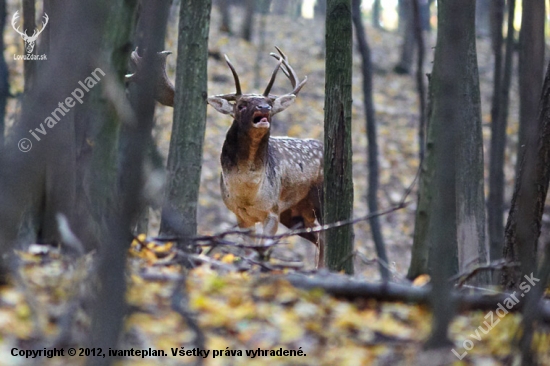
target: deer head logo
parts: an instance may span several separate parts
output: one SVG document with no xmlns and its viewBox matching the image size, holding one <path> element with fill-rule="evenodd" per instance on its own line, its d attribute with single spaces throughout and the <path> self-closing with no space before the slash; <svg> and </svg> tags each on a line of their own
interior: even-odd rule
<svg viewBox="0 0 550 366">
<path fill-rule="evenodd" d="M 23 32 L 19 31 L 19 26 L 16 27 L 17 19 L 19 18 L 18 11 L 16 11 L 12 18 L 12 26 L 17 33 L 21 35 L 25 43 L 25 49 L 28 54 L 32 53 L 35 45 L 35 43 L 38 37 L 42 32 L 45 28 L 48 23 L 49 19 L 48 15 L 45 12 L 43 17 L 44 19 L 42 29 L 39 31 L 35 29 L 31 37 L 27 35 L 27 29 Z"/>
</svg>

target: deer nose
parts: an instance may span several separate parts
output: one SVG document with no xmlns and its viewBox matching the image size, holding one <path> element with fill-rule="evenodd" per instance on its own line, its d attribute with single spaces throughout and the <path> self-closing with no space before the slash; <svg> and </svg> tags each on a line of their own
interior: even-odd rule
<svg viewBox="0 0 550 366">
<path fill-rule="evenodd" d="M 267 113 L 271 111 L 272 107 L 268 104 L 263 104 L 256 106 L 256 109 L 263 113 Z"/>
</svg>

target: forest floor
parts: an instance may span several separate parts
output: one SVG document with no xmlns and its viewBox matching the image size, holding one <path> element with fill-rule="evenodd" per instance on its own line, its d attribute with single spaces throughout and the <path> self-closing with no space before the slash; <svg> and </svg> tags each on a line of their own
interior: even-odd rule
<svg viewBox="0 0 550 366">
<path fill-rule="evenodd" d="M 431 317 L 430 310 L 422 306 L 364 300 L 351 302 L 329 296 L 320 290 L 297 290 L 284 279 L 287 269 L 264 274 L 258 265 L 242 262 L 230 249 L 214 251 L 205 264 L 187 273 L 188 304 L 205 336 L 204 349 L 211 350 L 204 362 L 208 365 L 425 365 L 429 357 L 441 357 L 441 364 L 474 365 L 501 365 L 518 364 L 518 353 L 510 346 L 522 318 L 509 313 L 487 334 L 478 332 L 488 312 L 477 311 L 461 314 L 452 321 L 450 335 L 459 356 L 465 352 L 464 345 L 473 345 L 461 362 L 449 349 L 443 354 L 427 354 L 421 348 L 430 331 Z M 77 303 L 71 340 L 67 347 L 84 347 L 90 320 L 83 299 L 93 286 L 89 275 L 93 253 L 75 261 L 64 257 L 55 249 L 33 246 L 27 251 L 17 252 L 23 262 L 15 286 L 0 288 L 0 365 L 29 365 L 29 359 L 8 356 L 13 348 L 39 349 L 59 333 L 61 319 Z M 278 45 L 288 56 L 299 77 L 308 76 L 308 82 L 293 105 L 275 120 L 272 135 L 323 139 L 324 67 L 323 45 L 324 27 L 320 20 L 296 19 L 268 15 L 265 20 L 265 48 L 258 53 L 258 30 L 252 43 L 218 32 L 219 13 L 213 8 L 209 50 L 228 55 L 237 69 L 244 92 L 262 91 L 276 62 L 267 55 Z M 172 309 L 171 302 L 180 267 L 174 263 L 174 245 L 149 242 L 142 237 L 143 242 L 134 241 L 130 250 L 127 299 L 130 307 L 119 349 L 165 350 L 167 357 L 125 357 L 120 365 L 192 364 L 197 359 L 191 356 L 172 356 L 172 349 L 191 350 L 197 347 L 194 334 L 180 313 Z M 376 30 L 367 25 L 367 35 L 372 51 L 374 74 L 374 94 L 380 151 L 380 209 L 388 209 L 398 204 L 407 188 L 413 181 L 418 168 L 418 101 L 414 76 L 394 74 L 392 70 L 399 58 L 401 38 L 396 32 Z M 232 228 L 236 222 L 221 200 L 219 188 L 219 153 L 231 119 L 208 107 L 198 218 L 200 234 L 216 234 Z M 414 189 L 406 208 L 380 217 L 394 281 L 404 282 L 410 259 L 416 196 Z M 354 57 L 353 92 L 353 125 L 354 217 L 366 216 L 367 165 L 365 121 L 361 89 L 360 59 L 357 53 Z M 357 255 L 355 259 L 356 277 L 363 280 L 379 280 L 375 252 L 367 221 L 354 225 Z M 479 39 L 478 48 L 485 153 L 489 142 L 490 103 L 492 92 L 492 62 L 489 40 Z M 513 82 L 506 157 L 506 202 L 510 202 L 516 161 L 517 129 L 517 82 Z M 210 57 L 208 95 L 234 91 L 233 80 L 225 62 Z M 315 248 L 307 242 L 293 238 L 282 244 L 273 257 L 302 258 L 306 269 L 313 269 Z M 158 105 L 154 135 L 162 155 L 167 156 L 171 130 L 172 109 Z M 174 80 L 177 43 L 176 13 L 171 16 L 166 48 L 174 53 L 168 60 L 168 75 Z M 550 364 L 549 329 L 537 332 L 536 349 L 543 364 Z M 9 59 L 12 93 L 17 93 L 22 85 L 22 64 Z M 300 356 L 247 355 L 246 350 L 280 350 L 304 351 Z M 80 365 L 86 358 L 68 356 L 42 360 L 48 365 Z M 427 36 L 425 73 L 430 71 L 436 33 Z M 23 46 L 19 36 L 8 31 L 6 55 Z M 158 213 L 152 209 L 148 236 L 158 235 Z M 290 83 L 280 76 L 273 91 L 279 95 L 290 90 Z M 18 107 L 12 100 L 7 117 L 15 118 Z M 257 79 L 254 68 L 259 53 L 262 58 Z M 234 29 L 239 29 L 240 18 L 234 10 Z M 222 351 L 214 358 L 214 350 Z"/>
</svg>

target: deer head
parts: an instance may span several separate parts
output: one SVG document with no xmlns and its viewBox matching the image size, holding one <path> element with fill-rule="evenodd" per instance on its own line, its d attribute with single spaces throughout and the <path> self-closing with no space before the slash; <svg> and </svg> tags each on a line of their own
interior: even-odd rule
<svg viewBox="0 0 550 366">
<path fill-rule="evenodd" d="M 42 27 L 39 31 L 35 29 L 32 35 L 30 36 L 27 35 L 27 29 L 23 32 L 19 31 L 19 26 L 16 27 L 17 19 L 19 18 L 18 11 L 16 11 L 12 18 L 12 26 L 17 33 L 21 35 L 25 43 L 25 48 L 27 53 L 32 53 L 35 45 L 35 43 L 38 37 L 43 31 L 48 23 L 49 19 L 48 15 L 45 13 L 43 17 L 44 19 Z"/>
<path fill-rule="evenodd" d="M 238 124 L 241 129 L 245 131 L 254 131 L 256 134 L 263 135 L 270 129 L 272 116 L 288 108 L 294 101 L 298 93 L 306 82 L 307 76 L 302 82 L 298 83 L 296 74 L 289 64 L 286 56 L 280 49 L 276 47 L 280 55 L 270 54 L 279 61 L 266 88 L 262 94 L 242 94 L 239 78 L 237 72 L 227 56 L 225 56 L 226 61 L 233 75 L 236 89 L 236 93 L 212 96 L 207 99 L 208 104 L 214 107 L 220 113 L 231 115 Z M 272 95 L 270 92 L 276 78 L 277 73 L 281 66 L 284 73 L 291 81 L 293 88 L 292 92 L 279 96 Z"/>
</svg>

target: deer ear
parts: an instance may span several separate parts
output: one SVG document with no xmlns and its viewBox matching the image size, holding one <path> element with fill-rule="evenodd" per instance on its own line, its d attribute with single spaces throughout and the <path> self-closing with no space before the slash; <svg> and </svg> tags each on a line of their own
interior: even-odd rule
<svg viewBox="0 0 550 366">
<path fill-rule="evenodd" d="M 220 97 L 214 96 L 207 98 L 207 103 L 214 107 L 217 111 L 223 114 L 227 114 L 232 115 L 233 113 L 233 105 L 229 103 L 226 99 Z"/>
<path fill-rule="evenodd" d="M 284 110 L 290 106 L 294 101 L 296 97 L 295 95 L 291 94 L 287 94 L 276 98 L 273 104 L 273 110 L 272 114 L 275 114 L 280 112 Z"/>
</svg>

